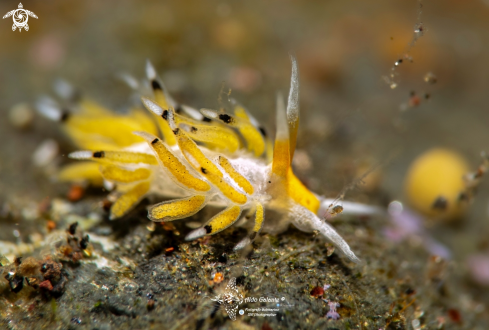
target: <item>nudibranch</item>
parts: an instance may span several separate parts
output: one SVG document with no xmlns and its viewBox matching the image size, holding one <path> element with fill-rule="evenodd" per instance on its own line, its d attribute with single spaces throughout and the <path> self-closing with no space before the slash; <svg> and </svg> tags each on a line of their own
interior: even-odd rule
<svg viewBox="0 0 489 330">
<path fill-rule="evenodd" d="M 251 243 L 260 232 L 265 220 L 265 209 L 271 209 L 303 231 L 318 231 L 328 239 L 352 261 L 359 261 L 345 241 L 323 217 L 337 213 L 369 214 L 376 211 L 375 207 L 343 201 L 338 207 L 335 200 L 323 198 L 312 192 L 295 176 L 291 166 L 295 148 L 299 124 L 299 74 L 296 60 L 292 57 L 292 72 L 287 107 L 281 96 L 277 96 L 276 125 L 276 135 L 274 141 L 270 139 L 254 117 L 238 102 L 230 100 L 229 110 L 197 109 L 178 103 L 173 99 L 149 62 L 146 67 L 146 72 L 152 91 L 151 96 L 141 96 L 142 103 L 149 112 L 140 107 L 133 108 L 128 114 L 117 114 L 76 93 L 65 83 L 57 83 L 58 94 L 75 100 L 77 111 L 62 110 L 51 98 L 39 101 L 38 108 L 43 115 L 62 123 L 63 129 L 76 145 L 85 150 L 71 153 L 69 157 L 81 161 L 64 167 L 59 174 L 59 178 L 66 181 L 87 180 L 94 184 L 110 183 L 118 197 L 110 209 L 110 219 L 116 219 L 125 215 L 147 195 L 152 194 L 173 198 L 148 207 L 148 218 L 155 222 L 164 222 L 187 218 L 195 214 L 207 205 L 222 206 L 223 210 L 209 220 L 201 227 L 189 233 L 185 239 L 192 240 L 207 235 L 213 235 L 236 223 L 243 214 L 254 214 L 254 224 L 249 234 L 236 245 L 235 250 L 240 249 Z M 137 90 L 140 86 L 135 79 L 128 77 L 127 81 Z"/>
</svg>

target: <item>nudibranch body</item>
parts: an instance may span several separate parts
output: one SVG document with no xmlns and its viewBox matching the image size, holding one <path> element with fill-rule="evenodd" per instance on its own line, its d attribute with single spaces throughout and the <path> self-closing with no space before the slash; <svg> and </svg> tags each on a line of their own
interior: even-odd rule
<svg viewBox="0 0 489 330">
<path fill-rule="evenodd" d="M 61 111 L 52 101 L 46 100 L 39 103 L 39 110 L 48 117 L 62 122 L 64 130 L 79 147 L 89 150 L 73 152 L 70 157 L 82 161 L 66 166 L 59 174 L 60 179 L 69 181 L 86 180 L 99 185 L 103 181 L 113 184 L 118 197 L 111 209 L 110 219 L 124 217 L 145 195 L 154 194 L 174 198 L 151 206 L 148 210 L 148 218 L 156 222 L 172 221 L 189 217 L 208 205 L 221 206 L 225 209 L 213 217 L 203 226 L 187 235 L 187 240 L 218 233 L 238 221 L 243 214 L 255 213 L 254 224 L 250 234 L 237 244 L 235 249 L 240 249 L 253 241 L 262 228 L 265 218 L 265 209 L 273 209 L 300 229 L 306 231 L 316 230 L 331 241 L 352 261 L 359 261 L 343 239 L 321 216 L 336 213 L 334 201 L 317 195 L 306 188 L 294 174 L 291 165 L 295 150 L 299 121 L 299 76 L 296 60 L 292 57 L 292 74 L 287 106 L 280 95 L 277 99 L 277 129 L 274 143 L 266 136 L 265 131 L 243 106 L 231 99 L 232 113 L 207 109 L 198 110 L 174 101 L 148 61 L 146 72 L 153 91 L 152 97 L 141 97 L 142 103 L 150 112 L 137 108 L 126 115 L 118 115 L 82 97 L 77 96 L 78 112 Z M 374 207 L 341 201 L 344 212 L 367 214 L 377 211 Z M 67 85 L 62 84 L 58 86 L 59 95 L 74 95 Z M 137 86 L 134 80 L 129 79 L 130 84 Z"/>
</svg>

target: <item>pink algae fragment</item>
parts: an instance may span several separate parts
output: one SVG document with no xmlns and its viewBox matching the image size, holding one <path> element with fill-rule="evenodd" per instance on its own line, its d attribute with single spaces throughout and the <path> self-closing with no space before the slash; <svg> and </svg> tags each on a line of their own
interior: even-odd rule
<svg viewBox="0 0 489 330">
<path fill-rule="evenodd" d="M 329 319 L 338 320 L 340 317 L 339 313 L 337 313 L 336 308 L 340 306 L 340 304 L 332 301 L 329 301 L 328 303 L 330 310 L 326 315 L 326 318 Z"/>
</svg>

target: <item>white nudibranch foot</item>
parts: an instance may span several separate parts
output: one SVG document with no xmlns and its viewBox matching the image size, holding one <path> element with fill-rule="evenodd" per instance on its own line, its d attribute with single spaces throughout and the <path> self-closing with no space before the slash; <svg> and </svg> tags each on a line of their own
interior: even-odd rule
<svg viewBox="0 0 489 330">
<path fill-rule="evenodd" d="M 243 106 L 231 99 L 227 110 L 196 109 L 177 103 L 170 95 L 149 60 L 145 68 L 149 84 L 140 82 L 125 74 L 123 79 L 143 96 L 139 105 L 130 109 L 129 114 L 116 114 L 82 95 L 67 83 L 58 83 L 56 87 L 58 95 L 76 105 L 76 111 L 62 110 L 55 101 L 45 98 L 38 103 L 39 112 L 49 119 L 61 122 L 64 132 L 83 150 L 71 153 L 68 157 L 81 161 L 61 168 L 58 179 L 66 181 L 87 180 L 94 184 L 108 183 L 115 187 L 112 193 L 118 196 L 111 209 L 110 219 L 116 219 L 125 215 L 148 194 L 174 198 L 148 207 L 148 218 L 155 222 L 173 221 L 194 215 L 207 205 L 219 205 L 224 208 L 201 227 L 188 234 L 185 239 L 190 240 L 217 233 L 236 223 L 243 214 L 254 214 L 254 222 L 248 235 L 235 245 L 235 250 L 239 250 L 254 242 L 263 227 L 266 209 L 277 211 L 298 228 L 305 231 L 317 230 L 353 262 L 359 261 L 345 240 L 323 218 L 328 214 L 333 216 L 339 213 L 372 214 L 379 212 L 375 207 L 342 201 L 337 205 L 335 200 L 323 199 L 307 189 L 294 174 L 291 165 L 295 150 L 299 121 L 299 72 L 295 58 L 291 57 L 292 73 L 287 105 L 281 96 L 277 96 L 277 128 L 275 140 L 271 140 L 264 129 Z M 143 86 L 151 86 L 151 91 L 145 91 Z"/>
</svg>

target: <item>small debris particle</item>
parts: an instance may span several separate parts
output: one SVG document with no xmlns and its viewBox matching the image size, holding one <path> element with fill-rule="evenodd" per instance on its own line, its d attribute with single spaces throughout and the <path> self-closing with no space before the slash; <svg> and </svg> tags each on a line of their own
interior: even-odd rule
<svg viewBox="0 0 489 330">
<path fill-rule="evenodd" d="M 418 23 L 415 28 L 414 31 L 416 39 L 417 38 L 421 37 L 424 33 L 424 27 L 420 24 L 422 23 Z"/>
<path fill-rule="evenodd" d="M 72 201 L 70 202 L 75 202 L 80 200 L 84 195 L 85 190 L 84 189 L 82 186 L 75 184 L 73 185 L 72 185 L 67 195 L 68 200 Z"/>
<path fill-rule="evenodd" d="M 228 259 L 226 254 L 224 252 L 222 255 L 218 257 L 218 261 L 221 263 L 226 263 Z"/>
<path fill-rule="evenodd" d="M 334 245 L 330 243 L 326 243 L 325 245 L 327 250 L 326 252 L 326 256 L 328 257 L 332 256 L 335 251 L 335 247 Z"/>
<path fill-rule="evenodd" d="M 75 263 L 81 260 L 82 258 L 83 260 L 83 254 L 81 252 L 77 251 L 78 252 L 73 252 L 71 256 L 71 260 Z"/>
<path fill-rule="evenodd" d="M 459 311 L 455 309 L 449 309 L 447 312 L 450 319 L 452 321 L 456 323 L 461 323 L 462 320 L 461 315 Z"/>
<path fill-rule="evenodd" d="M 86 257 L 90 258 L 92 255 L 93 250 L 90 248 L 86 248 L 88 249 L 85 249 L 81 252 L 83 252 L 83 256 Z"/>
<path fill-rule="evenodd" d="M 54 296 L 58 296 L 58 297 L 63 293 L 64 289 L 65 286 L 68 281 L 67 277 L 61 273 L 60 272 L 60 277 L 58 282 L 53 286 L 52 295 Z"/>
<path fill-rule="evenodd" d="M 55 140 L 49 139 L 42 142 L 33 153 L 32 160 L 35 165 L 39 167 L 43 167 L 47 165 L 53 161 L 58 154 L 59 150 L 58 144 Z"/>
<path fill-rule="evenodd" d="M 35 288 L 38 288 L 39 281 L 38 278 L 34 277 L 27 277 L 25 278 L 28 285 Z"/>
<path fill-rule="evenodd" d="M 89 235 L 86 235 L 81 239 L 80 244 L 80 248 L 83 250 L 87 249 L 89 241 Z"/>
<path fill-rule="evenodd" d="M 0 266 L 4 267 L 10 264 L 10 262 L 5 256 L 1 255 L 0 256 Z"/>
<path fill-rule="evenodd" d="M 5 277 L 9 282 L 10 287 L 12 292 L 17 293 L 21 291 L 23 287 L 23 283 L 24 277 L 18 275 L 14 273 L 10 272 Z"/>
<path fill-rule="evenodd" d="M 171 223 L 161 222 L 162 226 L 165 231 L 174 231 L 176 229 L 174 225 Z"/>
<path fill-rule="evenodd" d="M 146 227 L 147 230 L 151 232 L 154 232 L 156 229 L 156 223 L 154 222 L 149 222 L 147 226 Z"/>
<path fill-rule="evenodd" d="M 335 215 L 339 214 L 343 212 L 343 207 L 340 205 L 336 205 L 331 209 L 330 213 L 331 215 Z"/>
<path fill-rule="evenodd" d="M 437 83 L 437 78 L 432 72 L 428 72 L 424 77 L 424 80 L 426 83 L 433 84 Z"/>
<path fill-rule="evenodd" d="M 437 319 L 437 323 L 438 329 L 442 329 L 444 326 L 446 322 L 445 318 L 442 316 L 438 316 Z"/>
<path fill-rule="evenodd" d="M 31 312 L 37 307 L 37 302 L 33 302 L 35 303 L 30 304 L 28 308 L 28 311 Z"/>
<path fill-rule="evenodd" d="M 51 201 L 49 197 L 46 197 L 39 203 L 38 208 L 38 212 L 43 215 L 46 215 L 51 209 L 52 205 Z"/>
<path fill-rule="evenodd" d="M 65 245 L 64 245 L 59 248 L 59 252 L 66 257 L 69 257 L 73 251 L 72 247 Z"/>
<path fill-rule="evenodd" d="M 421 98 L 413 92 L 412 91 L 411 96 L 408 102 L 408 106 L 410 107 L 414 107 L 419 106 L 421 102 Z"/>
<path fill-rule="evenodd" d="M 166 248 L 165 251 L 166 253 L 170 253 L 174 251 L 174 247 L 168 247 L 170 248 Z"/>
<path fill-rule="evenodd" d="M 32 257 L 27 257 L 22 263 L 19 268 L 20 273 L 24 276 L 31 276 L 36 275 L 36 274 L 40 269 L 40 265 L 38 261 L 34 258 Z"/>
<path fill-rule="evenodd" d="M 69 227 L 68 231 L 71 235 L 75 235 L 78 224 L 78 222 L 74 222 L 76 223 L 72 223 Z"/>
<path fill-rule="evenodd" d="M 427 277 L 430 281 L 435 282 L 442 281 L 446 274 L 447 264 L 447 262 L 442 257 L 438 256 L 431 256 L 429 259 L 428 263 L 427 272 Z"/>
<path fill-rule="evenodd" d="M 44 278 L 49 279 L 54 279 L 59 278 L 59 277 L 61 273 L 61 264 L 49 259 L 47 259 L 41 267 L 41 272 L 44 273 Z"/>
<path fill-rule="evenodd" d="M 102 206 L 103 210 L 107 212 L 110 211 L 111 205 L 112 207 L 113 201 L 112 203 L 109 199 L 105 198 L 106 199 L 103 199 L 101 203 L 101 208 Z"/>
<path fill-rule="evenodd" d="M 82 320 L 80 318 L 74 317 L 71 319 L 71 323 L 76 324 L 82 324 Z"/>
<path fill-rule="evenodd" d="M 316 298 L 322 298 L 324 294 L 324 288 L 319 286 L 316 286 L 311 290 L 310 295 Z"/>
<path fill-rule="evenodd" d="M 54 290 L 53 289 L 53 286 L 50 280 L 46 280 L 42 282 L 39 285 L 40 288 L 43 289 L 50 291 Z"/>
<path fill-rule="evenodd" d="M 15 257 L 14 262 L 15 265 L 18 266 L 22 263 L 22 257 Z"/>
<path fill-rule="evenodd" d="M 48 232 L 50 232 L 54 230 L 55 228 L 56 230 L 56 223 L 54 221 L 50 220 L 47 221 L 47 226 Z"/>
<path fill-rule="evenodd" d="M 415 289 L 410 288 L 406 289 L 405 294 L 408 295 L 412 295 L 417 291 L 413 290 Z"/>
<path fill-rule="evenodd" d="M 339 303 L 333 302 L 334 301 L 329 301 L 328 303 L 330 310 L 326 315 L 326 318 L 329 319 L 338 320 L 340 317 L 339 313 L 337 313 L 336 308 L 339 307 Z"/>
<path fill-rule="evenodd" d="M 12 107 L 9 112 L 9 118 L 10 124 L 14 127 L 18 129 L 25 129 L 29 128 L 32 124 L 34 117 L 34 112 L 28 104 L 24 103 L 20 103 Z"/>
<path fill-rule="evenodd" d="M 218 272 L 214 275 L 214 280 L 213 278 L 214 283 L 221 283 L 224 279 L 224 275 L 222 273 Z"/>
</svg>

